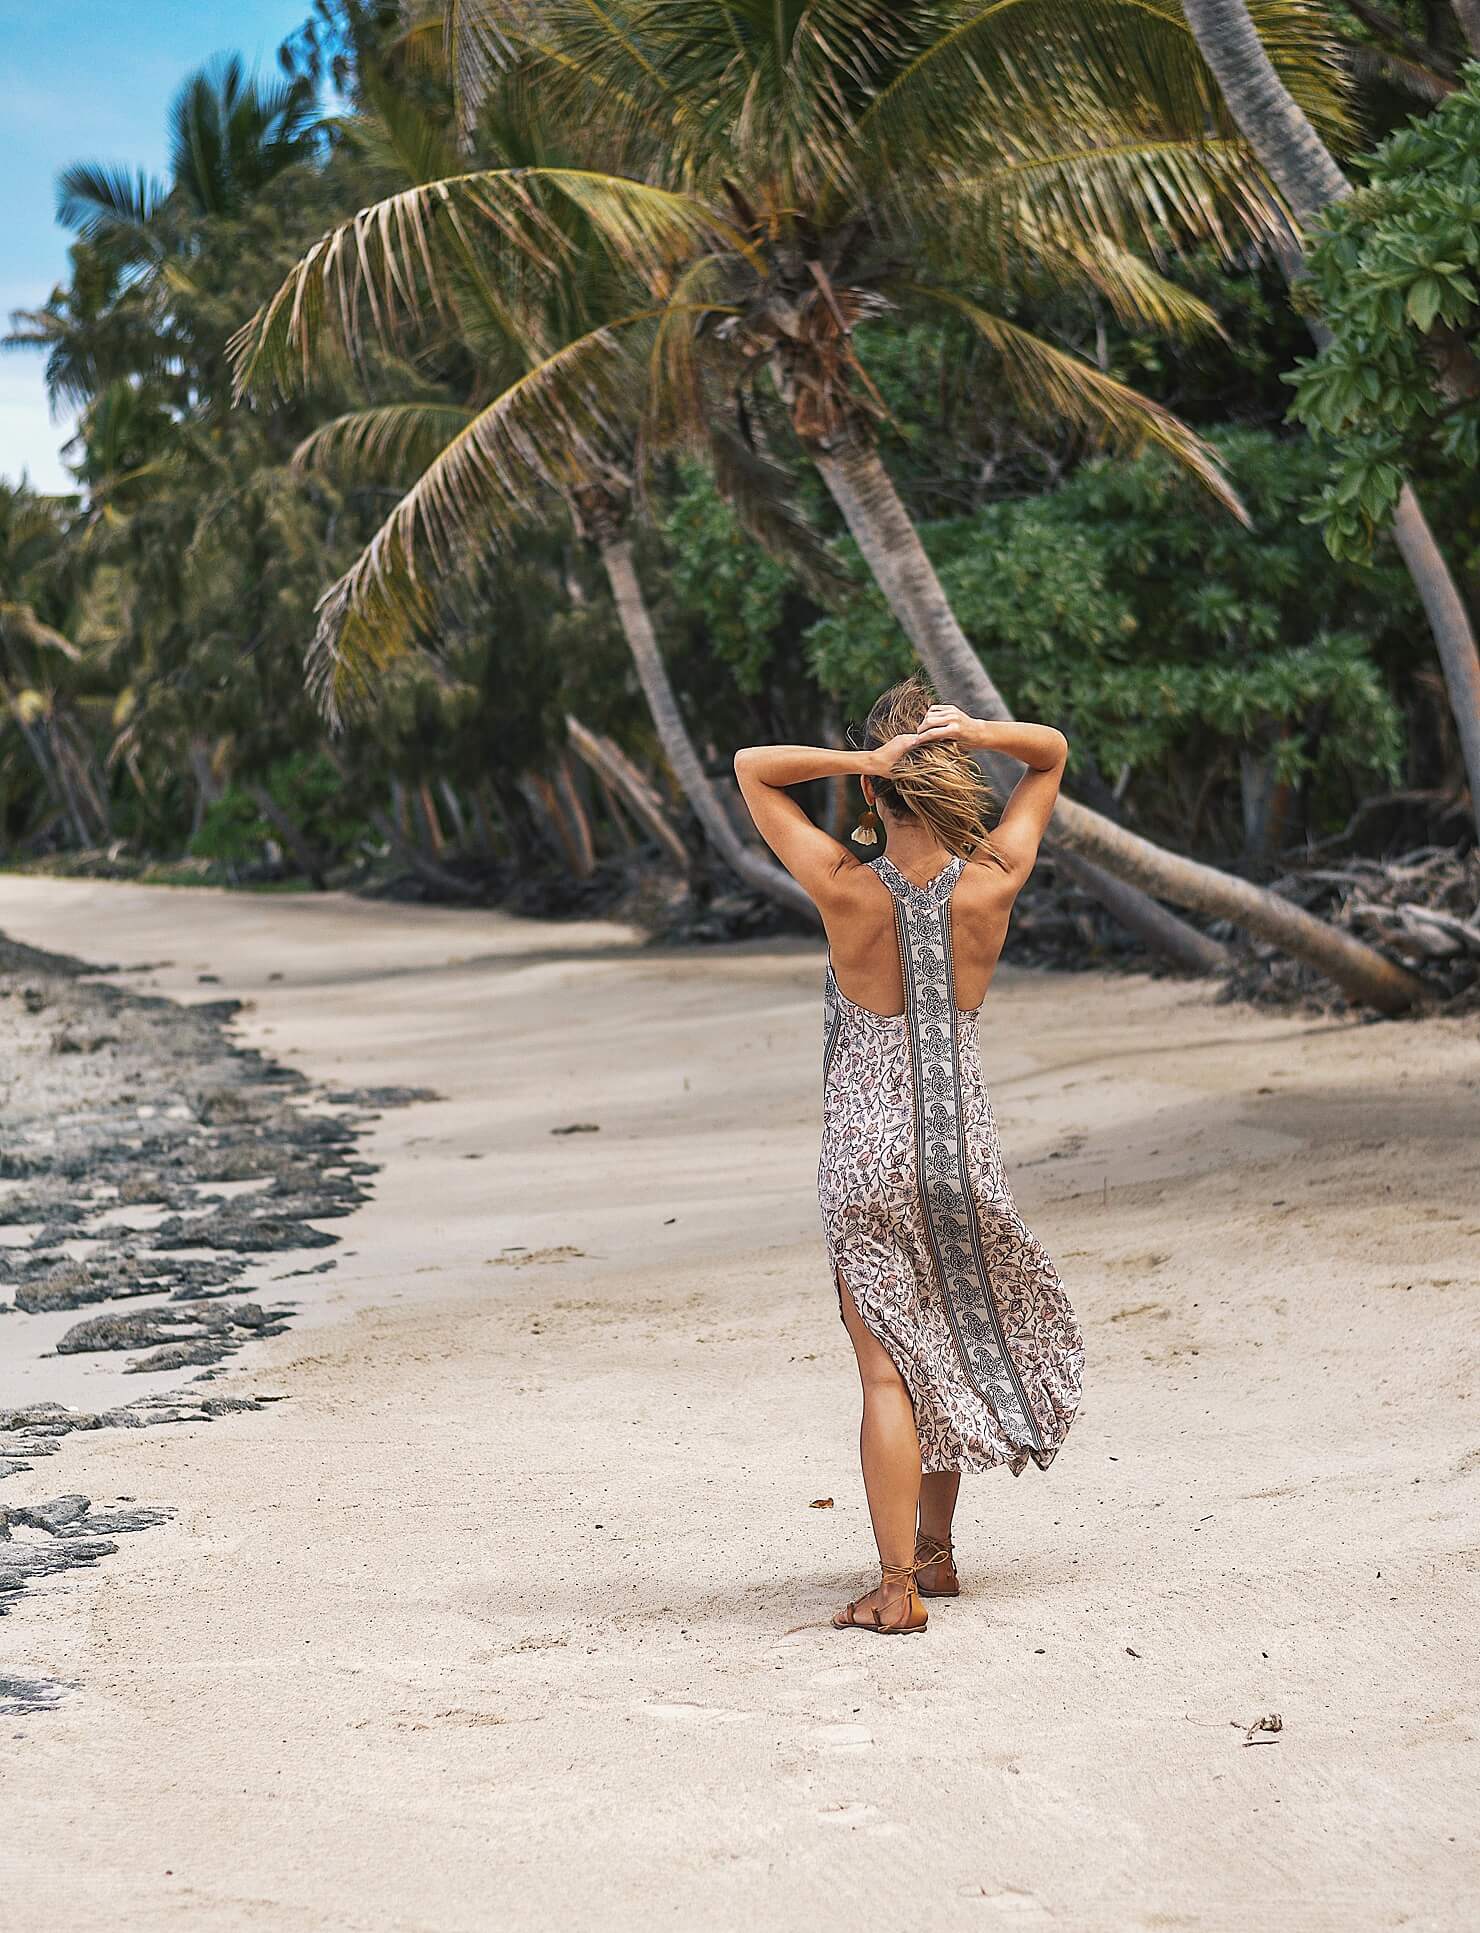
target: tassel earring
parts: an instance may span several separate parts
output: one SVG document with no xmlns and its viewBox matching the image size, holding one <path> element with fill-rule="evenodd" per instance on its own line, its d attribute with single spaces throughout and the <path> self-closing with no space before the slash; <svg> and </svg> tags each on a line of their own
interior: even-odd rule
<svg viewBox="0 0 1480 1933">
<path fill-rule="evenodd" d="M 879 835 L 879 820 L 877 814 L 870 805 L 864 811 L 852 835 L 854 842 L 864 846 L 877 846 Z"/>
</svg>

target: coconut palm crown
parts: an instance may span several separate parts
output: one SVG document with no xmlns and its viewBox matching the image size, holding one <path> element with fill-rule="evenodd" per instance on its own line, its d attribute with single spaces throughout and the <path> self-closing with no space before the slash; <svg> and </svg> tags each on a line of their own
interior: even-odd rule
<svg viewBox="0 0 1480 1933">
<path fill-rule="evenodd" d="M 1279 212 L 1229 127 L 1181 17 L 1107 0 L 1072 9 L 1040 0 L 990 7 L 645 0 L 611 9 L 462 0 L 445 12 L 458 124 L 475 150 L 498 122 L 498 165 L 453 167 L 363 210 L 324 238 L 231 345 L 240 389 L 309 380 L 331 337 L 358 351 L 447 324 L 472 285 L 486 319 L 505 305 L 527 317 L 529 288 L 582 285 L 569 322 L 448 441 L 324 611 L 321 652 L 361 613 L 365 649 L 422 605 L 427 567 L 445 567 L 465 538 L 485 540 L 502 515 L 628 462 L 633 400 L 641 402 L 650 444 L 701 434 L 713 417 L 716 379 L 730 396 L 762 377 L 782 395 L 797 435 L 818 456 L 871 441 L 883 412 L 854 336 L 876 314 L 925 308 L 963 320 L 991 346 L 1005 392 L 1022 408 L 1116 446 L 1162 445 L 1232 507 L 1236 501 L 1206 446 L 1172 415 L 1018 320 L 1012 312 L 1062 288 L 1093 289 L 1123 317 L 1170 329 L 1210 327 L 1212 317 L 1155 265 L 1183 241 L 1262 236 Z M 1278 0 L 1285 73 L 1328 129 L 1341 122 L 1340 87 L 1321 40 L 1303 33 L 1301 7 Z M 507 152 L 511 105 L 526 127 L 560 128 L 563 154 Z M 592 315 L 592 257 L 600 261 L 605 312 Z"/>
</svg>

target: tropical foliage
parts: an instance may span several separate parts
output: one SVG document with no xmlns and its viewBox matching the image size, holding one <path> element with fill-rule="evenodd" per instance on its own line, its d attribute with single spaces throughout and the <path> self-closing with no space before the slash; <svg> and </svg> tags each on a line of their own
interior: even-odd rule
<svg viewBox="0 0 1480 1933">
<path fill-rule="evenodd" d="M 171 111 L 168 177 L 87 161 L 65 171 L 58 208 L 75 235 L 68 281 L 12 323 L 11 344 L 41 353 L 58 408 L 78 412 L 70 499 L 10 488 L 0 503 L 0 812 L 13 853 L 125 847 L 140 860 L 190 853 L 227 875 L 340 879 L 387 858 L 434 890 L 470 894 L 681 854 L 692 888 L 732 870 L 775 892 L 736 827 L 726 768 L 739 739 L 835 737 L 945 622 L 1016 708 L 1064 723 L 1077 747 L 1073 786 L 1112 825 L 1253 874 L 1342 824 L 1375 788 L 1460 783 L 1435 703 L 1417 603 L 1386 549 L 1384 463 L 1434 476 L 1444 537 L 1468 558 L 1473 404 L 1433 403 L 1434 336 L 1468 329 L 1475 79 L 1371 158 L 1372 224 L 1342 210 L 1312 269 L 1336 341 L 1298 374 L 1297 405 L 1318 443 L 1283 419 L 1302 334 L 1275 267 L 1280 210 L 1178 16 L 1123 4 L 859 8 L 840 0 L 417 5 L 320 0 L 272 82 L 228 60 L 187 79 Z M 1319 8 L 1264 0 L 1253 11 L 1286 84 L 1327 140 L 1348 149 L 1376 103 Z M 917 541 L 939 608 L 900 603 L 865 511 Z M 1378 390 L 1355 366 L 1381 323 Z"/>
<path fill-rule="evenodd" d="M 1472 63 L 1436 112 L 1390 136 L 1375 152 L 1362 190 L 1332 207 L 1319 245 L 1310 252 L 1311 293 L 1331 338 L 1319 354 L 1295 371 L 1295 414 L 1333 446 L 1333 474 L 1320 499 L 1319 514 L 1333 555 L 1365 559 L 1396 504 L 1405 471 L 1419 463 L 1470 476 L 1480 465 L 1480 361 L 1473 344 L 1480 313 L 1480 63 Z"/>
</svg>

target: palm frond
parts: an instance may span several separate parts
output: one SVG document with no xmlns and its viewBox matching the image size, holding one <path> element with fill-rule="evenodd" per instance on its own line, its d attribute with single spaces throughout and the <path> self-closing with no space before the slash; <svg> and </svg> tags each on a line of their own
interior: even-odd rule
<svg viewBox="0 0 1480 1933">
<path fill-rule="evenodd" d="M 646 33 L 632 25 L 633 6 L 613 7 L 608 0 L 430 0 L 441 18 L 443 59 L 454 97 L 454 122 L 460 144 L 467 149 L 492 100 L 512 87 L 537 95 L 546 122 L 588 134 L 598 109 L 603 144 L 610 144 L 619 127 L 659 137 L 690 111 L 671 84 L 665 63 L 645 49 Z"/>
<path fill-rule="evenodd" d="M 1236 133 L 1176 0 L 1010 0 L 989 0 L 985 3 L 938 7 L 935 30 L 877 94 L 855 123 L 855 143 L 887 168 L 909 155 L 960 153 L 962 135 L 1030 122 L 1064 125 L 1129 114 L 1155 120 L 1170 134 Z M 1329 135 L 1341 135 L 1348 123 L 1339 47 L 1328 14 L 1312 0 L 1251 0 L 1251 12 L 1281 76 L 1316 125 Z"/>
<path fill-rule="evenodd" d="M 548 506 L 550 495 L 618 476 L 624 485 L 634 406 L 629 332 L 651 327 L 655 312 L 644 311 L 614 321 L 564 346 L 517 380 L 462 427 L 428 466 L 348 572 L 324 595 L 308 665 L 310 685 L 326 714 L 336 722 L 365 702 L 377 674 L 411 649 L 434 613 L 437 582 L 451 573 L 468 550 L 488 544 Z"/>
<path fill-rule="evenodd" d="M 997 353 L 998 365 L 1015 405 L 1027 415 L 1076 429 L 1097 445 L 1132 455 L 1150 445 L 1162 450 L 1191 475 L 1244 525 L 1249 517 L 1212 447 L 1167 409 L 1069 352 L 952 291 L 909 283 L 899 285 L 900 293 L 946 307 L 964 318 Z"/>
<path fill-rule="evenodd" d="M 150 253 L 154 248 L 149 231 L 167 194 L 165 186 L 142 170 L 134 172 L 97 163 L 77 163 L 65 169 L 58 178 L 56 217 L 60 224 L 79 233 L 85 241 L 123 241 L 133 252 Z"/>
<path fill-rule="evenodd" d="M 569 168 L 487 169 L 409 188 L 359 213 L 320 240 L 298 264 L 276 293 L 228 343 L 238 397 L 270 381 L 284 389 L 309 379 L 325 334 L 360 354 L 368 337 L 392 347 L 407 325 L 447 313 L 450 275 L 471 258 L 484 259 L 499 249 L 551 275 L 584 244 L 598 243 L 621 269 L 642 283 L 657 283 L 718 231 L 730 245 L 746 246 L 729 224 L 702 200 L 620 176 Z M 554 218 L 561 209 L 581 216 L 575 227 Z"/>
<path fill-rule="evenodd" d="M 513 36 L 528 28 L 531 8 L 515 0 L 444 0 L 444 57 L 453 88 L 455 126 L 460 140 L 469 141 L 483 101 L 518 56 Z"/>
<path fill-rule="evenodd" d="M 1055 223 L 1062 232 L 1141 246 L 1160 258 L 1177 245 L 1209 241 L 1230 257 L 1247 235 L 1262 243 L 1284 227 L 1276 197 L 1250 164 L 1246 148 L 1237 140 L 1171 137 L 1162 133 L 1107 127 L 1090 139 L 1090 130 L 1073 130 L 1081 138 L 1064 141 L 1061 130 L 1022 129 L 996 136 L 997 155 L 960 176 L 952 193 L 952 216 L 960 225 L 975 222 L 986 232 L 1009 230 L 1023 220 Z"/>
<path fill-rule="evenodd" d="M 219 56 L 187 77 L 170 104 L 171 172 L 175 186 L 198 215 L 229 216 L 239 212 L 246 198 L 283 170 L 312 153 L 318 115 L 313 89 L 303 78 L 262 80 L 250 74 L 238 54 Z"/>
<path fill-rule="evenodd" d="M 1353 46 L 1350 51 L 1353 72 L 1362 82 L 1388 84 L 1428 106 L 1437 105 L 1455 90 L 1457 83 L 1448 72 L 1426 60 L 1410 58 L 1402 53 L 1369 46 Z"/>
<path fill-rule="evenodd" d="M 702 333 L 707 319 L 738 314 L 736 307 L 722 299 L 730 292 L 726 261 L 718 253 L 706 252 L 690 263 L 675 280 L 656 329 L 648 363 L 643 436 L 655 446 L 701 442 L 705 429 L 710 401 L 703 372 Z"/>
<path fill-rule="evenodd" d="M 1103 297 L 1119 320 L 1129 325 L 1155 329 L 1180 338 L 1225 333 L 1215 311 L 1207 303 L 1163 274 L 1139 255 L 1109 237 L 1065 235 L 1024 223 L 1022 239 L 1038 269 L 1059 283 L 1077 289 L 1088 285 Z"/>
<path fill-rule="evenodd" d="M 822 534 L 797 508 L 795 479 L 715 411 L 708 420 L 703 449 L 716 490 L 744 529 L 769 555 L 789 569 L 821 605 L 839 602 L 853 586 Z"/>
<path fill-rule="evenodd" d="M 339 125 L 350 142 L 370 159 L 397 171 L 410 183 L 421 184 L 457 174 L 459 156 L 442 118 L 432 113 L 419 97 L 371 62 L 361 69 L 360 88 L 367 111 L 346 117 Z"/>
<path fill-rule="evenodd" d="M 469 426 L 476 412 L 466 407 L 441 401 L 407 401 L 346 413 L 320 426 L 296 447 L 291 460 L 293 469 L 326 473 L 348 482 L 405 483 L 424 472 L 456 436 Z"/>
</svg>

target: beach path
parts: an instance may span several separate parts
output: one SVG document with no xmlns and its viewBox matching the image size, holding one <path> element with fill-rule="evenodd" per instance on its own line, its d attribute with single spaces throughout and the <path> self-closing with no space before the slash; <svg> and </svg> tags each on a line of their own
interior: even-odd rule
<svg viewBox="0 0 1480 1933">
<path fill-rule="evenodd" d="M 53 1709 L 0 1719 L 0 1919 L 17 1933 L 240 1928 L 286 1933 L 518 1933 L 545 1926 L 818 1933 L 870 1928 L 1450 1930 L 1480 1924 L 1476 1646 L 1480 1053 L 1471 1021 L 1380 1024 L 1218 1005 L 1207 987 L 1145 977 L 1001 970 L 982 1019 L 983 1056 L 1018 1205 L 1055 1258 L 1086 1330 L 1085 1405 L 1052 1470 L 966 1479 L 957 1536 L 965 1590 L 907 1647 L 829 1629 L 829 1613 L 870 1583 L 872 1548 L 856 1459 L 857 1383 L 823 1254 L 815 1196 L 822 1016 L 820 949 L 801 942 L 675 952 L 641 947 L 628 929 L 361 901 L 0 877 L 0 929 L 29 944 L 133 968 L 118 983 L 184 1000 L 242 998 L 237 1035 L 323 1083 L 428 1087 L 441 1097 L 383 1113 L 361 1146 L 383 1168 L 286 1332 L 231 1359 L 211 1387 L 283 1400 L 208 1424 L 79 1433 L 0 1492 L 12 1508 L 68 1492 L 172 1510 L 105 1560 L 29 1591 L 0 1622 L 0 1676 L 75 1686 Z"/>
</svg>

